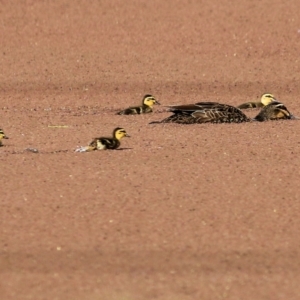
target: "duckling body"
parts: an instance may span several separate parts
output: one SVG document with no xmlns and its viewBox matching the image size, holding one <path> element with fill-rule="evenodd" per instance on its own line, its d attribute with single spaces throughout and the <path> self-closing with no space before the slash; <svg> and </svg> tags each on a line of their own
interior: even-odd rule
<svg viewBox="0 0 300 300">
<path fill-rule="evenodd" d="M 98 137 L 100 138 L 95 138 L 90 142 L 89 146 L 93 152 L 93 150 L 101 150 L 112 149 L 116 149 L 121 145 L 120 140 L 114 138 L 104 137 Z"/>
<path fill-rule="evenodd" d="M 140 106 L 130 107 L 117 113 L 119 115 L 129 115 L 142 114 L 149 113 L 153 112 L 153 105 L 157 105 L 156 104 L 160 105 L 160 104 L 155 98 L 155 97 L 149 94 L 148 94 L 143 97 L 142 105 Z"/>
<path fill-rule="evenodd" d="M 260 102 L 250 102 L 244 103 L 238 106 L 239 109 L 248 109 L 257 108 L 261 108 L 269 104 L 274 101 L 277 101 L 275 97 L 271 94 L 263 94 L 261 97 L 261 98 Z"/>
<path fill-rule="evenodd" d="M 242 109 L 246 109 L 261 108 L 265 106 L 260 102 L 246 102 L 248 103 L 244 103 L 238 106 L 237 107 L 237 108 Z"/>
<path fill-rule="evenodd" d="M 3 130 L 1 128 L 0 131 L 0 147 L 2 147 L 3 146 L 2 139 L 9 139 L 5 134 Z"/>
<path fill-rule="evenodd" d="M 88 152 L 96 150 L 100 150 L 115 149 L 119 148 L 120 144 L 121 144 L 120 140 L 124 137 L 130 137 L 124 128 L 122 128 L 118 127 L 114 129 L 112 137 L 102 137 L 94 138 L 87 147 L 82 147 L 76 150 L 76 152 Z"/>
<path fill-rule="evenodd" d="M 173 112 L 173 115 L 159 122 L 150 122 L 153 123 L 175 123 L 184 124 L 207 123 L 236 123 L 249 122 L 250 120 L 241 110 L 233 106 L 225 104 L 221 104 L 216 102 L 198 102 L 200 103 L 186 105 L 170 106 L 170 111 Z"/>
<path fill-rule="evenodd" d="M 278 101 L 272 101 L 271 103 L 263 107 L 261 111 L 259 113 L 253 120 L 262 122 L 263 121 L 273 120 L 288 119 L 298 119 L 298 118 L 292 115 L 288 110 L 285 105 Z"/>
</svg>

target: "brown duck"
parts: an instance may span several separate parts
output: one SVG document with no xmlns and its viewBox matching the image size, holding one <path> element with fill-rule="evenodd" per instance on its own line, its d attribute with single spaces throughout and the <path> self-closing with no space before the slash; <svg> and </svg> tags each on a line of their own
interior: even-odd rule
<svg viewBox="0 0 300 300">
<path fill-rule="evenodd" d="M 239 109 L 233 106 L 225 104 L 221 104 L 216 102 L 201 102 L 194 104 L 183 105 L 173 106 L 169 106 L 170 111 L 174 114 L 161 121 L 154 121 L 149 124 L 158 123 L 171 123 L 188 124 L 215 123 L 240 123 L 254 121 L 262 121 L 284 119 L 298 119 L 292 115 L 283 104 L 277 101 L 274 101 L 264 107 L 263 107 L 259 114 L 253 119 L 248 117 Z"/>
</svg>

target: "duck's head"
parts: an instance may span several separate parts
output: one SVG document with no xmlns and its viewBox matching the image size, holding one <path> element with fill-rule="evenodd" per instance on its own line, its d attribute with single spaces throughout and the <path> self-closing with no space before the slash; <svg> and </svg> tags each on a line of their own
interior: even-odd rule
<svg viewBox="0 0 300 300">
<path fill-rule="evenodd" d="M 261 97 L 261 103 L 265 106 L 273 102 L 277 101 L 275 97 L 274 96 L 274 95 L 267 93 L 265 95 L 264 93 Z"/>
<path fill-rule="evenodd" d="M 153 107 L 153 105 L 160 105 L 160 104 L 155 98 L 155 97 L 149 94 L 148 94 L 144 96 L 143 101 L 143 105 L 146 105 L 150 107 Z"/>
<path fill-rule="evenodd" d="M 3 139 L 8 139 L 8 138 L 5 134 L 1 128 L 0 131 L 0 140 Z"/>
<path fill-rule="evenodd" d="M 124 128 L 123 128 L 118 127 L 114 129 L 113 133 L 113 137 L 119 140 L 123 138 L 124 137 L 130 137 L 130 135 L 126 132 Z"/>
</svg>

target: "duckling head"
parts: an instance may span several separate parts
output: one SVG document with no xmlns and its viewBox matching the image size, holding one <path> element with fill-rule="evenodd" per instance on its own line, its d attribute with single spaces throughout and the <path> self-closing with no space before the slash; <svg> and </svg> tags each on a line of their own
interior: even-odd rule
<svg viewBox="0 0 300 300">
<path fill-rule="evenodd" d="M 0 140 L 4 139 L 8 139 L 8 138 L 5 134 L 1 128 L 0 131 Z"/>
<path fill-rule="evenodd" d="M 149 107 L 153 107 L 153 105 L 160 105 L 160 104 L 155 98 L 155 97 L 149 94 L 148 94 L 144 96 L 143 100 L 143 104 L 149 106 Z"/>
<path fill-rule="evenodd" d="M 122 139 L 124 137 L 130 137 L 130 135 L 126 132 L 124 128 L 118 127 L 114 129 L 113 133 L 113 137 L 117 139 L 118 140 Z"/>
<path fill-rule="evenodd" d="M 264 93 L 261 97 L 261 103 L 265 106 L 275 101 L 277 101 L 275 97 L 271 94 L 267 93 L 265 95 Z"/>
</svg>

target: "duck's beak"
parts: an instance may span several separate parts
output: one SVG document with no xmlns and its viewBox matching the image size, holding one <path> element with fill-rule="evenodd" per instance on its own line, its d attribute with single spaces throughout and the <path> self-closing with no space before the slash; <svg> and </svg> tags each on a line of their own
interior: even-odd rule
<svg viewBox="0 0 300 300">
<path fill-rule="evenodd" d="M 2 137 L 5 139 L 9 139 L 9 137 L 7 136 Z"/>
<path fill-rule="evenodd" d="M 160 105 L 162 105 L 156 100 L 155 99 L 155 104 Z"/>
<path fill-rule="evenodd" d="M 127 137 L 131 137 L 127 132 L 125 136 Z"/>
<path fill-rule="evenodd" d="M 291 114 L 291 119 L 296 120 L 300 120 L 300 117 L 299 117 L 292 115 Z"/>
</svg>

